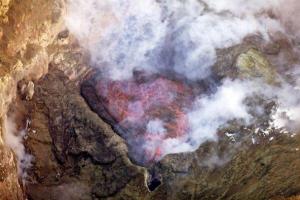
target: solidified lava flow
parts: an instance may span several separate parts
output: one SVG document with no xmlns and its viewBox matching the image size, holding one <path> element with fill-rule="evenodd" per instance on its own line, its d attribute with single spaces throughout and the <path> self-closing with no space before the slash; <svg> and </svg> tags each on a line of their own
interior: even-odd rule
<svg viewBox="0 0 300 200">
<path fill-rule="evenodd" d="M 98 81 L 96 86 L 97 90 L 97 95 L 102 99 L 102 103 L 108 113 L 118 124 L 120 134 L 124 137 L 132 148 L 138 148 L 133 150 L 139 154 L 142 158 L 143 162 L 151 162 L 159 160 L 163 156 L 167 154 L 164 149 L 163 144 L 164 140 L 173 138 L 184 139 L 189 129 L 187 116 L 185 110 L 191 105 L 192 99 L 192 95 L 191 88 L 179 81 L 170 80 L 161 76 L 157 76 L 149 78 L 124 80 L 117 81 L 104 79 Z"/>
</svg>

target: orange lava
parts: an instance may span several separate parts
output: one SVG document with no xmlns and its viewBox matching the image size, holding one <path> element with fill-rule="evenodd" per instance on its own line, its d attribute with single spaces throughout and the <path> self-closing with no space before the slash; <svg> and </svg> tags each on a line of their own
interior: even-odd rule
<svg viewBox="0 0 300 200">
<path fill-rule="evenodd" d="M 148 161 L 155 160 L 159 160 L 164 154 L 163 149 L 161 145 L 165 139 L 182 137 L 188 132 L 188 123 L 186 114 L 184 109 L 188 108 L 191 103 L 191 89 L 183 83 L 171 80 L 161 77 L 157 77 L 147 81 L 128 80 L 124 81 L 100 80 L 97 85 L 98 94 L 103 100 L 104 105 L 109 113 L 118 123 L 122 128 L 128 132 L 126 139 L 140 144 L 137 148 L 142 151 Z M 158 119 L 163 123 L 164 133 L 149 132 L 147 129 L 147 124 L 152 120 L 156 120 Z"/>
</svg>

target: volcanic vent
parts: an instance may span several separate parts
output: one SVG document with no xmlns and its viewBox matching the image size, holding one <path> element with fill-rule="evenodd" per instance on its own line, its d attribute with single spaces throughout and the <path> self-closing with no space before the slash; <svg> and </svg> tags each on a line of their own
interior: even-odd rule
<svg viewBox="0 0 300 200">
<path fill-rule="evenodd" d="M 168 153 L 166 147 L 167 143 L 174 139 L 181 140 L 186 140 L 189 127 L 188 122 L 188 118 L 186 110 L 191 108 L 194 96 L 191 87 L 185 83 L 179 80 L 172 80 L 160 75 L 154 75 L 148 76 L 142 73 L 135 73 L 134 77 L 129 80 L 108 80 L 98 75 L 94 79 L 87 82 L 82 86 L 82 93 L 97 113 L 113 125 L 114 129 L 128 141 L 133 156 L 138 162 L 146 163 L 159 160 Z M 90 100 L 92 92 L 95 92 L 94 100 Z"/>
</svg>

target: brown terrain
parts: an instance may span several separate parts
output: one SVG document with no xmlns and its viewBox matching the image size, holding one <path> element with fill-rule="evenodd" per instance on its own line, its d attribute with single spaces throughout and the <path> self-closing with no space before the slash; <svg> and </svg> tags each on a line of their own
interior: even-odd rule
<svg viewBox="0 0 300 200">
<path fill-rule="evenodd" d="M 218 132 L 221 138 L 219 142 L 207 142 L 194 152 L 170 155 L 157 162 L 141 165 L 131 158 L 125 140 L 114 131 L 114 127 L 103 116 L 103 108 L 95 87 L 97 72 L 88 65 L 89 55 L 78 44 L 74 38 L 63 26 L 64 0 L 0 0 L 0 118 L 3 125 L 8 116 L 14 116 L 18 129 L 26 128 L 27 132 L 24 143 L 27 152 L 34 157 L 33 164 L 27 171 L 26 181 L 22 181 L 17 172 L 17 159 L 15 154 L 5 143 L 3 137 L 0 137 L 0 200 L 89 200 L 104 199 L 141 200 L 148 199 L 157 200 L 176 199 L 207 200 L 215 199 L 248 200 L 270 199 L 279 200 L 283 199 L 295 200 L 300 193 L 300 136 L 291 137 L 273 130 L 268 137 L 261 135 L 258 144 L 252 144 L 250 139 L 255 127 L 241 127 L 235 124 Z M 292 53 L 289 43 L 283 38 L 274 39 L 268 46 L 262 46 L 258 38 L 249 37 L 240 45 L 218 52 L 219 56 L 218 61 L 214 68 L 215 73 L 220 77 L 226 76 L 243 77 L 253 76 L 258 74 L 271 84 L 274 80 L 273 65 L 279 53 L 289 57 L 290 62 L 295 62 L 297 58 Z M 240 139 L 236 145 L 223 133 L 239 129 Z M 263 124 L 266 116 L 261 116 L 259 123 Z M 0 136 L 4 134 L 2 125 Z M 276 138 L 270 142 L 269 136 Z M 271 105 L 265 105 L 266 110 Z"/>
</svg>

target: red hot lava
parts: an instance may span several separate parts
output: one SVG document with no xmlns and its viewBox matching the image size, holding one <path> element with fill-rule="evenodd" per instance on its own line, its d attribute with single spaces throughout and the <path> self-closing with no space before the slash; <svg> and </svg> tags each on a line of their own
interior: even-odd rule
<svg viewBox="0 0 300 200">
<path fill-rule="evenodd" d="M 181 82 L 170 80 L 163 77 L 157 77 L 146 80 L 124 80 L 120 81 L 106 80 L 100 80 L 97 84 L 97 95 L 100 96 L 109 115 L 114 118 L 118 125 L 122 130 L 122 134 L 134 151 L 140 153 L 143 158 L 144 162 L 149 162 L 158 160 L 167 153 L 163 146 L 163 141 L 170 138 L 184 138 L 188 130 L 188 120 L 184 109 L 191 105 L 191 89 Z"/>
</svg>

